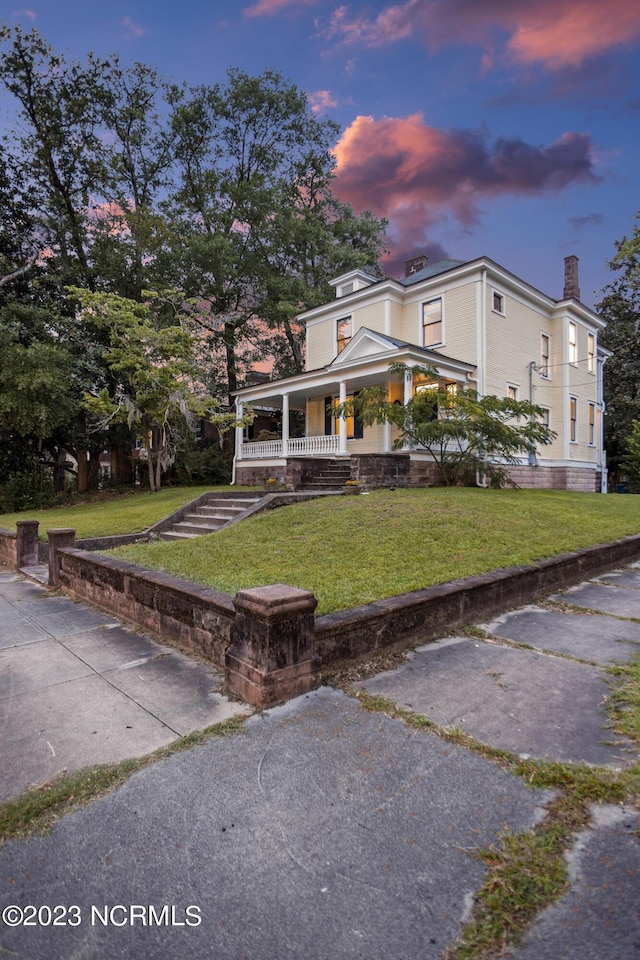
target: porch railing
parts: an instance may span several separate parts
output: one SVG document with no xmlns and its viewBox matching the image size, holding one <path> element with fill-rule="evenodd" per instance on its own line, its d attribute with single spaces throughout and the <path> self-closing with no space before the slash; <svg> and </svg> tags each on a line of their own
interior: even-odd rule
<svg viewBox="0 0 640 960">
<path fill-rule="evenodd" d="M 243 443 L 241 449 L 241 459 L 264 459 L 316 455 L 337 454 L 339 450 L 339 436 L 334 435 L 292 438 L 287 441 L 286 446 L 282 440 L 259 441 Z"/>
</svg>

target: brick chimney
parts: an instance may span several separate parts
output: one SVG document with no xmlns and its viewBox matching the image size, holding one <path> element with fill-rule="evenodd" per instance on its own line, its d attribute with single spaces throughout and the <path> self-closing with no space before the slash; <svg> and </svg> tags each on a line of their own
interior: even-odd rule
<svg viewBox="0 0 640 960">
<path fill-rule="evenodd" d="M 406 278 L 423 269 L 428 264 L 428 255 L 424 254 L 420 255 L 405 261 L 405 278 Z"/>
<path fill-rule="evenodd" d="M 578 268 L 578 257 L 574 255 L 564 257 L 564 282 L 563 299 L 568 299 L 572 298 L 580 300 L 580 294 Z"/>
</svg>

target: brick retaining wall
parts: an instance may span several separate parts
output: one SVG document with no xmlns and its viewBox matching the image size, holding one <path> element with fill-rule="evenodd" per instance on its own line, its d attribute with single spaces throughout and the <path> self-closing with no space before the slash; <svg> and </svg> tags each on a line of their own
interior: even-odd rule
<svg viewBox="0 0 640 960">
<path fill-rule="evenodd" d="M 315 627 L 316 650 L 324 665 L 337 660 L 362 657 L 384 648 L 402 648 L 416 642 L 427 642 L 458 626 L 475 622 L 544 597 L 618 565 L 629 563 L 640 556 L 640 535 L 541 561 L 534 566 L 508 568 L 434 586 L 375 602 L 369 605 L 316 618 Z"/>
<path fill-rule="evenodd" d="M 228 688 L 262 708 L 311 690 L 320 683 L 320 669 L 339 661 L 365 657 L 383 649 L 400 648 L 433 639 L 465 624 L 470 624 L 536 600 L 616 566 L 628 563 L 640 557 L 640 535 L 543 561 L 533 566 L 508 568 L 411 592 L 350 610 L 313 618 L 316 599 L 309 592 L 281 584 L 241 592 L 234 598 L 217 590 L 68 546 L 72 530 L 49 531 L 51 547 L 50 583 L 68 592 L 159 636 L 163 641 L 191 649 L 224 669 Z"/>
<path fill-rule="evenodd" d="M 235 616 L 232 598 L 225 593 L 162 573 L 144 569 L 133 564 L 70 547 L 62 547 L 57 551 L 58 563 L 57 582 L 51 585 L 61 587 L 69 593 L 161 637 L 163 641 L 190 649 L 219 666 L 224 666 L 225 652 L 229 642 L 231 624 Z"/>
<path fill-rule="evenodd" d="M 13 569 L 17 569 L 38 563 L 38 521 L 17 521 L 15 533 L 4 528 L 0 528 L 0 564 L 5 564 Z"/>
</svg>

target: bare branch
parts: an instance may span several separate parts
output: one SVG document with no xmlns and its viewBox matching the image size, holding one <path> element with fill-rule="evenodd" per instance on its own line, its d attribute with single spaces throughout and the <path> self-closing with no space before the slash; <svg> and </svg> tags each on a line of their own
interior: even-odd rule
<svg viewBox="0 0 640 960">
<path fill-rule="evenodd" d="M 36 252 L 26 264 L 17 270 L 3 277 L 0 277 L 0 287 L 1 287 L 27 273 L 35 264 L 39 256 L 39 252 Z"/>
</svg>

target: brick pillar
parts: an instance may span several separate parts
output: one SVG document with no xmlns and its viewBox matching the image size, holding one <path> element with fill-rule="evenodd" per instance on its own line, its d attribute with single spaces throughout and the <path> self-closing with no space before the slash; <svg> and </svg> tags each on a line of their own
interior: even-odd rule
<svg viewBox="0 0 640 960">
<path fill-rule="evenodd" d="M 254 706 L 264 708 L 280 703 L 316 688 L 319 684 L 319 669 L 320 661 L 315 652 L 314 615 L 317 600 L 311 592 L 282 584 L 239 591 L 234 599 L 236 616 L 231 626 L 230 645 L 225 657 L 225 677 L 227 688 Z"/>
<path fill-rule="evenodd" d="M 16 521 L 17 532 L 16 541 L 16 565 L 18 569 L 32 565 L 37 565 L 39 560 L 38 551 L 38 535 L 39 521 Z"/>
<path fill-rule="evenodd" d="M 60 558 L 57 552 L 58 548 L 71 547 L 75 546 L 76 531 L 72 528 L 59 528 L 47 530 L 49 549 L 49 571 L 48 586 L 56 588 L 60 586 Z"/>
</svg>

